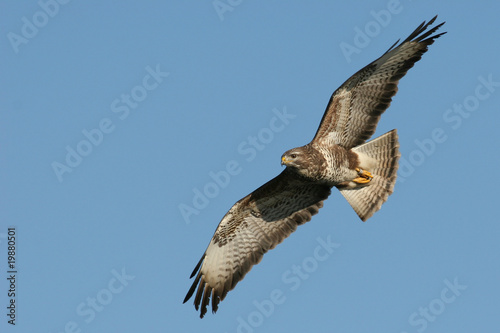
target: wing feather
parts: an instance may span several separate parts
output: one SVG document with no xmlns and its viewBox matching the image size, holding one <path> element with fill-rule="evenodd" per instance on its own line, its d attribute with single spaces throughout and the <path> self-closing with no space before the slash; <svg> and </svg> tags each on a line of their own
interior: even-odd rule
<svg viewBox="0 0 500 333">
<path fill-rule="evenodd" d="M 317 213 L 330 193 L 330 187 L 325 185 L 309 184 L 291 174 L 286 168 L 282 173 L 247 196 L 236 203 L 224 217 L 217 228 L 211 241 L 200 261 L 191 275 L 196 277 L 184 300 L 189 300 L 196 291 L 194 302 L 196 310 L 200 309 L 200 317 L 204 316 L 211 299 L 212 313 L 217 311 L 219 302 L 224 299 L 228 291 L 232 290 L 236 285 L 251 270 L 252 266 L 260 262 L 264 254 L 288 237 L 298 226 L 310 220 L 313 215 Z"/>
<path fill-rule="evenodd" d="M 444 23 L 438 25 L 427 31 L 428 27 L 436 20 L 437 16 L 428 22 L 424 22 L 404 40 L 401 44 L 397 45 L 399 41 L 394 44 L 379 58 L 356 73 L 337 89 L 332 95 L 315 136 L 312 142 L 324 145 L 338 144 L 346 148 L 352 148 L 363 143 L 373 135 L 381 115 L 389 106 L 393 97 L 396 93 L 399 81 L 407 72 L 421 57 L 432 43 L 445 32 L 433 35 Z"/>
</svg>

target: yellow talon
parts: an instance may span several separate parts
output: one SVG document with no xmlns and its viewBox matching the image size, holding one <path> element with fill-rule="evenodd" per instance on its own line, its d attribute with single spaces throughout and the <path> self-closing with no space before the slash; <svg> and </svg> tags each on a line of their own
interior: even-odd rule
<svg viewBox="0 0 500 333">
<path fill-rule="evenodd" d="M 359 177 L 356 178 L 352 180 L 353 182 L 361 184 L 365 184 L 370 182 L 373 177 L 373 175 L 368 171 L 360 169 L 361 168 L 357 168 L 355 169 L 358 173 Z"/>
</svg>

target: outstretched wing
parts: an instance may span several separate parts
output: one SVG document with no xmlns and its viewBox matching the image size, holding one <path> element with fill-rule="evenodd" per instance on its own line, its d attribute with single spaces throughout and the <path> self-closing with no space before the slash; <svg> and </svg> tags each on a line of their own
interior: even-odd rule
<svg viewBox="0 0 500 333">
<path fill-rule="evenodd" d="M 427 31 L 428 27 L 436 20 L 437 16 L 427 23 L 423 22 L 410 36 L 397 46 L 399 40 L 386 52 L 382 56 L 359 71 L 351 77 L 334 92 L 328 104 L 316 134 L 312 142 L 322 145 L 338 144 L 346 148 L 350 148 L 360 145 L 373 135 L 381 115 L 389 106 L 393 97 L 397 91 L 397 85 L 399 81 L 427 50 L 434 40 L 446 32 L 432 35 L 444 22 Z"/>
<path fill-rule="evenodd" d="M 207 249 L 191 275 L 196 277 L 184 300 L 185 303 L 196 292 L 194 304 L 197 311 L 201 306 L 201 319 L 207 311 L 207 307 L 211 298 L 212 311 L 216 312 L 218 308 L 218 303 L 224 299 L 228 291 L 232 290 L 245 276 L 255 264 L 259 263 L 265 253 L 274 247 L 296 230 L 297 226 L 310 220 L 322 206 L 324 201 L 330 194 L 330 187 L 325 185 L 311 184 L 302 181 L 285 169 L 282 173 L 247 196 L 237 202 L 222 219 Z"/>
</svg>

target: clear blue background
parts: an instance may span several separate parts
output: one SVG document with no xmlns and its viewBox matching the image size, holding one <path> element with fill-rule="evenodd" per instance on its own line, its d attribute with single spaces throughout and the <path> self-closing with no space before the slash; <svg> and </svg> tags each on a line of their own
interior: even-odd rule
<svg viewBox="0 0 500 333">
<path fill-rule="evenodd" d="M 3 1 L 0 5 L 0 92 L 0 186 L 1 190 L 0 229 L 0 331 L 14 331 L 7 323 L 7 226 L 17 228 L 17 332 L 235 332 L 424 332 L 496 332 L 500 305 L 500 226 L 498 217 L 500 90 L 498 1 L 402 1 L 383 27 L 372 15 L 386 9 L 391 1 L 336 2 L 316 1 L 231 1 L 230 9 L 219 15 L 211 2 L 74 1 L 51 8 L 50 18 L 36 1 Z M 402 81 L 390 109 L 382 116 L 376 136 L 397 127 L 405 166 L 390 200 L 366 223 L 361 223 L 346 201 L 335 191 L 317 216 L 266 256 L 222 302 L 218 313 L 200 320 L 191 303 L 181 304 L 191 282 L 188 278 L 223 215 L 233 203 L 279 173 L 281 154 L 287 149 L 308 143 L 314 134 L 331 93 L 353 73 L 381 55 L 388 47 L 437 13 L 448 34 L 438 40 Z M 74 150 L 85 137 L 81 131 L 94 129 L 107 117 L 114 127 L 70 173 L 64 173 L 60 182 L 51 164 L 65 162 L 67 145 Z M 240 170 L 197 213 L 184 218 L 179 207 L 193 206 L 194 193 L 213 181 L 208 173 L 221 171 L 234 159 Z M 147 66 L 170 74 L 122 120 L 110 105 L 123 94 L 140 93 Z M 295 116 L 251 158 L 237 147 L 268 128 L 275 108 Z M 320 236 L 340 245 L 324 262 L 313 258 Z M 36 19 L 39 26 L 37 33 L 15 48 L 8 36 L 22 36 L 23 25 Z M 340 45 L 355 45 L 356 30 L 374 29 L 356 52 L 346 57 Z M 290 277 L 292 267 L 304 265 L 310 271 L 294 291 L 283 275 Z M 282 291 L 281 303 L 262 315 L 255 303 L 268 304 L 272 290 Z M 449 110 L 466 102 L 470 110 L 461 116 Z M 489 78 L 496 83 L 489 92 L 480 82 Z M 98 312 L 89 305 L 93 298 L 103 303 Z M 429 143 L 435 130 L 441 133 L 439 142 Z M 453 293 L 446 285 L 456 283 L 461 287 Z M 114 275 L 123 273 L 129 278 L 122 283 Z"/>
</svg>

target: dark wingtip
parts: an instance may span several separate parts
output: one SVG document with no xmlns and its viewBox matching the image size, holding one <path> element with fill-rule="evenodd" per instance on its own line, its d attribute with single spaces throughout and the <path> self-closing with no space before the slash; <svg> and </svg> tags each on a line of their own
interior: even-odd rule
<svg viewBox="0 0 500 333">
<path fill-rule="evenodd" d="M 205 257 L 205 253 L 204 253 L 196 266 L 190 276 L 190 279 L 193 278 L 200 268 L 201 265 Z"/>
<path fill-rule="evenodd" d="M 205 257 L 205 253 L 203 255 L 191 274 L 189 279 L 193 278 L 197 273 L 199 274 L 196 277 L 196 278 L 190 288 L 183 301 L 183 304 L 187 302 L 192 296 L 201 278 L 201 272 L 198 272 L 200 269 L 202 263 Z M 195 305 L 196 307 L 196 302 Z"/>
<path fill-rule="evenodd" d="M 432 44 L 434 40 L 447 33 L 448 32 L 444 32 L 431 36 L 434 33 L 442 26 L 447 22 L 442 22 L 426 32 L 425 31 L 428 27 L 434 23 L 438 16 L 437 15 L 427 22 L 425 21 L 420 24 L 406 39 L 399 43 L 400 40 L 396 41 L 384 54 L 386 54 L 396 48 L 402 45 L 407 42 L 413 41 L 418 42 L 427 42 L 428 45 Z"/>
<path fill-rule="evenodd" d="M 424 33 L 424 32 L 428 27 L 434 23 L 438 16 L 439 15 L 436 15 L 430 20 L 426 23 L 425 21 L 404 41 L 411 41 L 413 40 L 417 42 L 434 40 L 434 39 L 438 38 L 446 33 L 447 32 L 443 32 L 433 36 L 430 36 L 434 33 L 442 26 L 446 23 L 444 22 L 443 22 L 437 25 L 431 29 Z"/>
<path fill-rule="evenodd" d="M 183 302 L 183 304 L 187 302 L 192 296 L 194 293 L 199 282 L 201 278 L 201 272 L 200 272 L 194 281 L 189 290 Z"/>
</svg>

